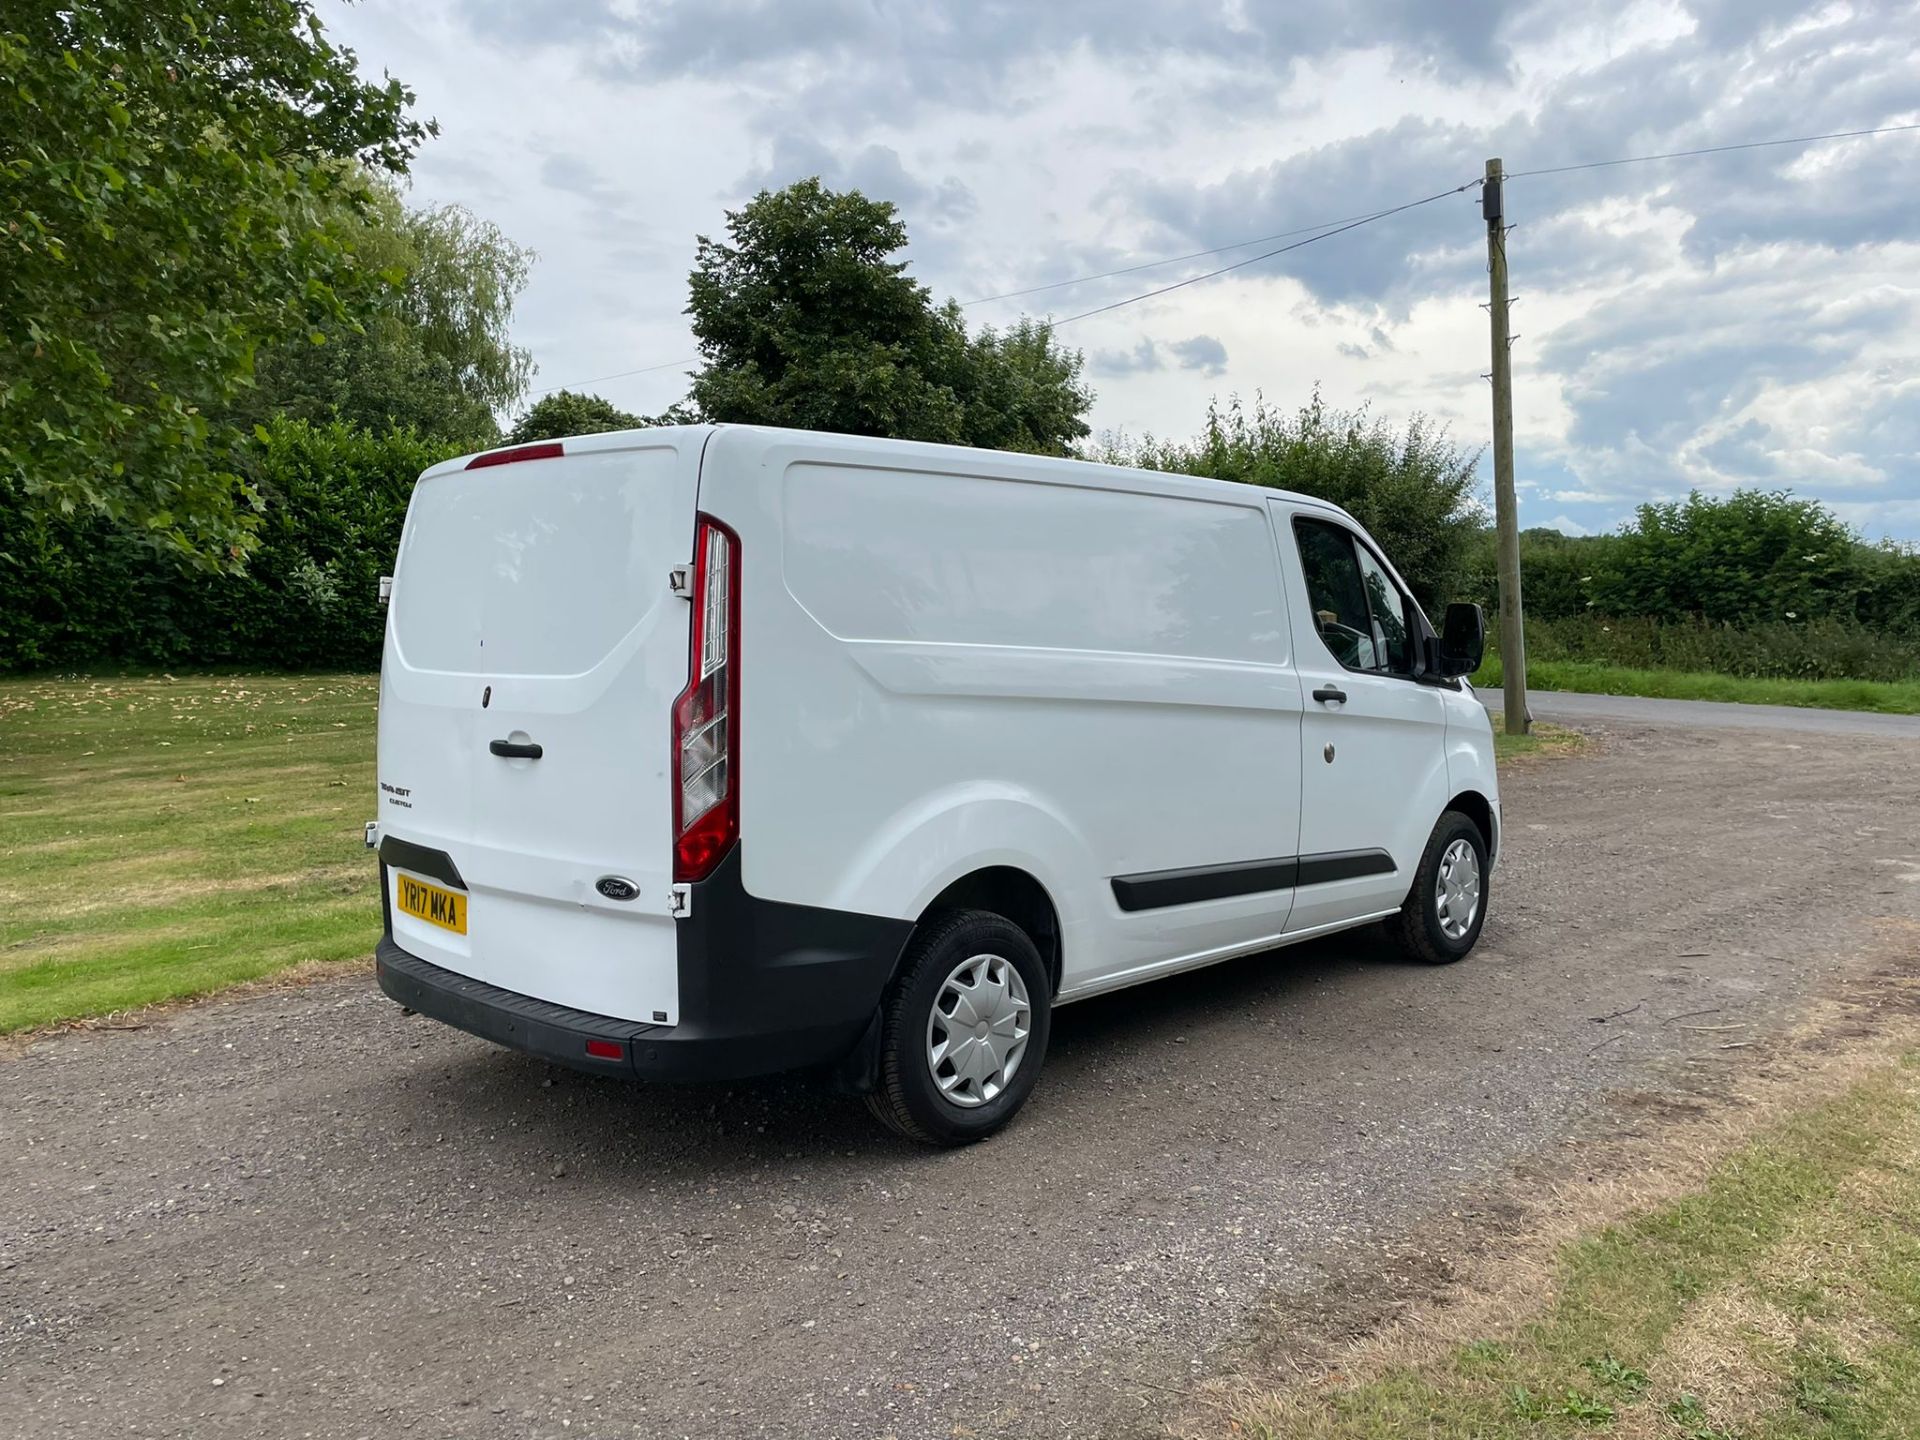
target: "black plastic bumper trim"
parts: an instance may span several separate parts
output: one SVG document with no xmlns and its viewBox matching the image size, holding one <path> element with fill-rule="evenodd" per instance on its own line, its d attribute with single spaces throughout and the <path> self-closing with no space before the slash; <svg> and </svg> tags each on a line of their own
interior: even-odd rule
<svg viewBox="0 0 1920 1440">
<path fill-rule="evenodd" d="M 480 1037 L 564 1065 L 596 1073 L 630 1073 L 634 1042 L 660 1027 L 590 1013 L 543 1001 L 449 971 L 404 951 L 390 938 L 382 937 L 376 948 L 376 973 L 382 990 L 401 1005 Z M 589 1055 L 585 1047 L 589 1040 L 615 1041 L 623 1047 L 623 1060 L 604 1060 Z"/>
<path fill-rule="evenodd" d="M 461 890 L 468 888 L 449 854 L 443 851 L 390 835 L 382 836 L 378 854 L 382 864 L 441 881 Z"/>
<path fill-rule="evenodd" d="M 680 1021 L 671 1034 L 642 1041 L 637 1065 L 694 1078 L 738 1078 L 838 1061 L 857 1043 L 881 1002 L 914 927 L 913 921 L 761 899 L 746 892 L 742 878 L 742 846 L 737 843 L 708 878 L 693 885 L 691 915 L 677 923 Z"/>
</svg>

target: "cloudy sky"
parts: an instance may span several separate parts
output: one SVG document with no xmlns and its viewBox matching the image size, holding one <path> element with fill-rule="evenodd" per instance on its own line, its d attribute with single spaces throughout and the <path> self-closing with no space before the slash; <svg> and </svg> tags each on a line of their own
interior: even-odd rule
<svg viewBox="0 0 1920 1440">
<path fill-rule="evenodd" d="M 913 272 L 939 296 L 969 301 L 1371 212 L 1476 180 L 1490 154 L 1516 172 L 1694 147 L 1920 122 L 1920 2 L 1795 5 L 1774 0 L 1027 0 L 368 0 L 328 4 L 330 32 L 412 86 L 443 129 L 415 164 L 415 199 L 466 204 L 539 253 L 516 327 L 540 367 L 534 386 L 588 388 L 643 413 L 680 397 L 694 349 L 682 310 L 695 239 L 759 189 L 811 175 L 897 202 L 911 231 Z M 1521 523 L 1606 530 L 1644 499 L 1745 485 L 1785 486 L 1828 502 L 1869 535 L 1920 539 L 1920 130 L 1903 134 L 1516 179 L 1508 185 Z M 1063 327 L 1088 358 L 1096 430 L 1191 435 L 1211 398 L 1237 393 L 1292 407 L 1312 391 L 1395 418 L 1425 410 L 1477 447 L 1489 433 L 1483 229 L 1477 187 L 1227 275 Z M 1272 247 L 1276 242 L 969 308 L 976 323 L 1079 313 Z"/>
</svg>

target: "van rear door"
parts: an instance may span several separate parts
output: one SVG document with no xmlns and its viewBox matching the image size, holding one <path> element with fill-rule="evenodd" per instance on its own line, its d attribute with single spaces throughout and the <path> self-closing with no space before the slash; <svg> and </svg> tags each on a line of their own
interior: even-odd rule
<svg viewBox="0 0 1920 1440">
<path fill-rule="evenodd" d="M 597 1014 L 644 1022 L 678 1022 L 676 927 L 671 915 L 670 711 L 687 678 L 690 605 L 670 589 L 671 572 L 691 554 L 703 428 L 593 437 L 496 453 L 426 472 L 415 490 L 401 544 L 385 643 L 378 747 L 379 813 L 390 865 L 388 900 L 395 943 L 423 960 L 508 990 Z"/>
</svg>

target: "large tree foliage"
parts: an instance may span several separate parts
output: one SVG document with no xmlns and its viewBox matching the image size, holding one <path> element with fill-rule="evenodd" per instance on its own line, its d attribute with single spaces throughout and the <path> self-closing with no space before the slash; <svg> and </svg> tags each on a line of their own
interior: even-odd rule
<svg viewBox="0 0 1920 1440">
<path fill-rule="evenodd" d="M 1083 418 L 1093 398 L 1081 380 L 1081 355 L 1057 348 L 1047 327 L 1026 321 L 1003 335 L 987 331 L 969 339 L 957 304 L 938 306 L 895 256 L 908 242 L 893 205 L 850 192 L 833 192 L 811 178 L 777 192 L 763 192 L 727 218 L 727 240 L 699 237 L 688 308 L 705 363 L 694 379 L 690 400 L 706 419 L 1058 453 L 1089 432 Z"/>
<path fill-rule="evenodd" d="M 1112 445 L 1097 457 L 1150 468 L 1289 490 L 1326 499 L 1348 510 L 1375 538 L 1425 606 L 1431 608 L 1457 598 L 1469 551 L 1482 522 L 1474 478 L 1479 456 L 1453 441 L 1446 430 L 1416 413 L 1398 430 L 1364 408 L 1350 411 L 1329 407 L 1316 390 L 1308 404 L 1289 414 L 1257 400 L 1250 410 L 1236 397 L 1225 406 L 1210 405 L 1205 429 L 1193 442 L 1147 440 Z"/>
<path fill-rule="evenodd" d="M 337 231 L 361 265 L 379 275 L 386 288 L 370 311 L 288 339 L 260 354 L 255 387 L 236 404 L 234 417 L 250 424 L 282 416 L 322 423 L 336 419 L 379 434 L 400 428 L 463 445 L 491 445 L 500 437 L 493 413 L 513 405 L 524 392 L 531 364 L 526 349 L 512 345 L 509 330 L 514 300 L 526 282 L 532 252 L 506 238 L 497 227 L 454 205 L 410 212 L 392 187 L 380 185 L 367 204 L 347 207 L 334 219 Z"/>
<path fill-rule="evenodd" d="M 99 513 L 207 563 L 232 564 L 250 546 L 255 496 L 240 476 L 238 428 L 215 420 L 250 382 L 258 350 L 354 314 L 376 298 L 383 281 L 350 253 L 330 219 L 365 195 L 364 171 L 400 173 L 430 128 L 409 117 L 412 94 L 391 78 L 374 84 L 358 77 L 353 54 L 327 41 L 309 0 L 19 0 L 0 19 L 0 480 L 40 514 Z"/>
<path fill-rule="evenodd" d="M 515 444 L 640 427 L 656 422 L 621 410 L 601 396 L 560 389 L 537 400 L 515 424 L 508 437 Z"/>
</svg>

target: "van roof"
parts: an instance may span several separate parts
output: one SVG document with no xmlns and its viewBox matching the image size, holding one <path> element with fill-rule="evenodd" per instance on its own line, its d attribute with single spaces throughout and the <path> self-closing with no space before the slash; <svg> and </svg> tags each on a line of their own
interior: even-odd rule
<svg viewBox="0 0 1920 1440">
<path fill-rule="evenodd" d="M 600 432 L 561 440 L 568 455 L 622 450 L 669 440 L 704 447 L 711 438 L 724 435 L 727 447 L 741 446 L 755 452 L 812 451 L 850 463 L 892 468 L 916 461 L 939 464 L 943 469 L 1010 478 L 1028 478 L 1102 489 L 1146 490 L 1161 494 L 1244 501 L 1254 494 L 1290 500 L 1353 519 L 1344 509 L 1318 497 L 1276 488 L 1091 461 L 917 441 L 750 425 L 692 424 Z M 430 467 L 419 477 L 424 480 L 464 470 L 476 456 L 517 448 L 510 445 L 458 456 Z"/>
</svg>

